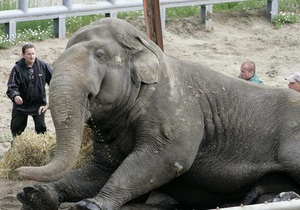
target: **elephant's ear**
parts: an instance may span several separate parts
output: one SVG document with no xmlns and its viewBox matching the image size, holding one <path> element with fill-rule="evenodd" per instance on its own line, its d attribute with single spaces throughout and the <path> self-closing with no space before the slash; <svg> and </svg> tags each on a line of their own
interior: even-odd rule
<svg viewBox="0 0 300 210">
<path fill-rule="evenodd" d="M 129 44 L 128 41 L 126 45 L 128 51 L 132 58 L 133 64 L 133 70 L 132 74 L 133 78 L 134 81 L 139 80 L 139 81 L 144 83 L 149 84 L 157 83 L 158 79 L 158 72 L 160 63 L 159 60 L 158 56 L 156 53 L 156 49 L 149 43 L 144 39 L 140 37 L 134 37 L 137 39 L 132 43 Z"/>
</svg>

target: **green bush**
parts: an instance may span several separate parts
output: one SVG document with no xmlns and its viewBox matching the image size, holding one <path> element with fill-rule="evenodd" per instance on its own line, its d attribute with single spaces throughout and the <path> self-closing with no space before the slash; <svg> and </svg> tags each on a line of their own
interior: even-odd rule
<svg viewBox="0 0 300 210">
<path fill-rule="evenodd" d="M 105 15 L 100 14 L 102 15 L 98 15 L 80 16 L 70 17 L 66 19 L 66 32 L 67 36 L 71 36 L 75 31 L 84 26 L 88 25 L 93 22 L 104 17 Z"/>
<path fill-rule="evenodd" d="M 277 16 L 273 19 L 273 24 L 274 24 L 276 28 L 278 28 L 282 27 L 283 24 L 288 24 L 295 23 L 297 20 L 297 14 L 296 14 L 293 12 L 279 12 Z"/>
<path fill-rule="evenodd" d="M 166 16 L 174 18 L 182 18 L 191 16 L 195 15 L 200 14 L 200 11 L 199 6 L 189 6 L 191 7 L 186 6 L 186 7 L 169 8 L 167 8 L 166 12 Z"/>
</svg>

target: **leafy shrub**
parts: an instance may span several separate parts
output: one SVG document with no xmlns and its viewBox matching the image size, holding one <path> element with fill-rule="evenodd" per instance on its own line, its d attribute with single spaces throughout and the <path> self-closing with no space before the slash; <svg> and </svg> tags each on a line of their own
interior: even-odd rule
<svg viewBox="0 0 300 210">
<path fill-rule="evenodd" d="M 279 12 L 273 20 L 273 24 L 274 24 L 276 28 L 278 28 L 282 27 L 283 24 L 288 24 L 295 23 L 297 20 L 297 14 L 296 14 L 293 12 Z"/>
</svg>

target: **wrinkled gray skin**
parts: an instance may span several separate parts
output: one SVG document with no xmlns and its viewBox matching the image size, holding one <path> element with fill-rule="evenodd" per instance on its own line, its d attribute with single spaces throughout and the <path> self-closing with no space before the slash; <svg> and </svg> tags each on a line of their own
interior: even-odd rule
<svg viewBox="0 0 300 210">
<path fill-rule="evenodd" d="M 225 203 L 249 204 L 258 202 L 262 197 L 290 190 L 299 192 L 300 171 L 300 93 L 286 89 L 271 89 L 249 83 L 239 79 L 230 78 L 201 65 L 175 59 L 165 54 L 141 32 L 127 22 L 111 18 L 105 18 L 79 30 L 70 40 L 65 51 L 54 63 L 53 77 L 50 86 L 50 104 L 57 137 L 57 149 L 54 159 L 48 165 L 40 167 L 22 167 L 17 170 L 22 178 L 53 182 L 37 186 L 25 188 L 18 196 L 25 209 L 55 209 L 63 202 L 79 202 L 71 209 L 90 209 L 115 210 L 136 198 L 140 198 L 137 202 L 144 202 L 140 196 L 155 189 L 170 195 L 181 204 L 198 209 L 214 208 Z M 91 114 L 88 123 L 94 131 L 94 158 L 92 163 L 82 169 L 69 171 L 74 164 L 81 144 L 82 132 L 87 111 Z"/>
</svg>

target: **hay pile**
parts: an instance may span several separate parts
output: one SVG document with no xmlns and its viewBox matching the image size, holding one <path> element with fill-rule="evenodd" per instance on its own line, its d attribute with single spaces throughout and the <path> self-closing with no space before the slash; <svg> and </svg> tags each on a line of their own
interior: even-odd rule
<svg viewBox="0 0 300 210">
<path fill-rule="evenodd" d="M 14 174 L 15 169 L 22 166 L 39 166 L 44 165 L 50 162 L 53 157 L 56 146 L 56 140 L 54 135 L 48 134 L 38 134 L 31 132 L 23 132 L 21 135 L 16 137 L 13 141 L 13 145 L 6 153 L 3 157 L 0 163 L 0 177 L 9 179 L 18 180 L 19 178 L 15 172 Z M 92 149 L 93 151 L 91 129 L 85 126 L 83 133 L 83 138 L 80 152 L 77 163 L 73 168 L 78 168 L 83 166 L 90 162 L 92 157 Z"/>
</svg>

